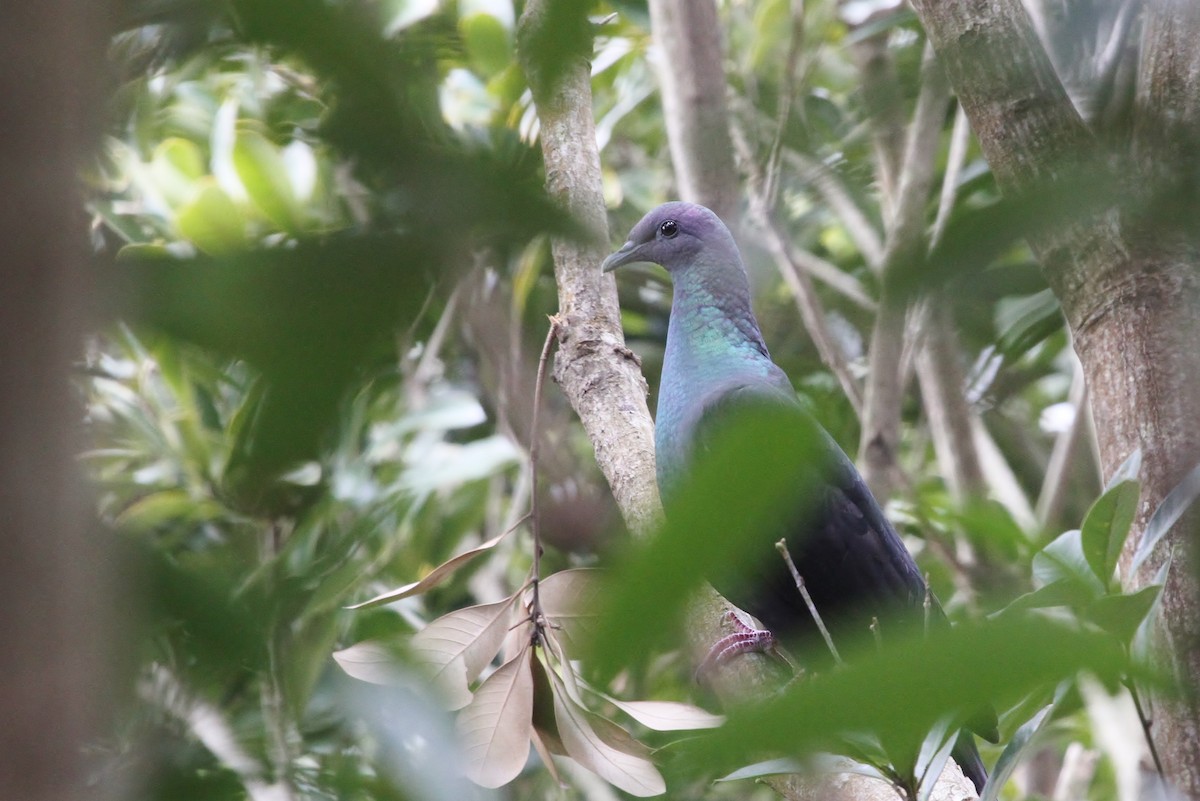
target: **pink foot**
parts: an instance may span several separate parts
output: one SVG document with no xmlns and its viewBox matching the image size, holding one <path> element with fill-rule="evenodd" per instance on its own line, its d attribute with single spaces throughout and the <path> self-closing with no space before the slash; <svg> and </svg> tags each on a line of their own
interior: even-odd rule
<svg viewBox="0 0 1200 801">
<path fill-rule="evenodd" d="M 736 656 L 747 653 L 773 651 L 778 644 L 776 638 L 769 630 L 752 628 L 746 625 L 734 611 L 727 611 L 725 617 L 734 627 L 735 631 L 716 642 L 702 661 L 696 672 L 699 677 L 714 666 L 724 664 Z"/>
</svg>

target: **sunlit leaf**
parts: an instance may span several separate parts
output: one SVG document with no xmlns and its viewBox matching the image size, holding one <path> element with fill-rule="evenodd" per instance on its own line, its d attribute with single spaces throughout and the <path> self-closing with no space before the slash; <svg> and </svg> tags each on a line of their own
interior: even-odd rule
<svg viewBox="0 0 1200 801">
<path fill-rule="evenodd" d="M 810 775 L 829 776 L 844 774 L 858 775 L 878 780 L 890 785 L 891 781 L 879 770 L 872 766 L 845 756 L 823 753 L 813 755 L 803 761 L 791 758 L 782 758 L 769 760 L 742 767 L 714 781 L 721 782 L 755 779 L 769 776 L 802 773 Z"/>
<path fill-rule="evenodd" d="M 500 649 L 513 622 L 515 603 L 515 596 L 496 603 L 469 607 L 446 614 L 432 622 L 412 638 L 411 647 L 416 657 L 430 669 L 432 679 L 445 692 L 452 709 L 459 707 L 470 699 L 467 684 L 475 680 Z"/>
<path fill-rule="evenodd" d="M 1135 517 L 1140 491 L 1139 482 L 1126 480 L 1114 485 L 1098 498 L 1088 512 L 1081 527 L 1081 548 L 1094 575 L 1106 586 L 1112 581 L 1118 559 Z"/>
<path fill-rule="evenodd" d="M 1200 464 L 1197 464 L 1163 500 L 1149 520 L 1132 560 L 1131 571 L 1135 573 L 1150 555 L 1159 542 L 1169 531 L 1200 495 Z"/>
<path fill-rule="evenodd" d="M 1024 610 L 1047 608 L 1062 606 L 1081 607 L 1096 599 L 1095 588 L 1073 577 L 1057 579 L 1033 591 L 1022 595 L 1015 599 L 997 614 L 1002 615 Z"/>
<path fill-rule="evenodd" d="M 156 147 L 149 166 L 150 174 L 155 188 L 171 206 L 181 206 L 194 193 L 196 184 L 205 174 L 204 158 L 198 146 L 191 141 L 177 137 L 171 137 L 164 140 Z"/>
<path fill-rule="evenodd" d="M 460 28 L 472 66 L 480 75 L 486 77 L 497 73 L 506 68 L 512 59 L 510 32 L 497 18 L 488 13 L 478 12 L 463 16 L 459 22 Z"/>
<path fill-rule="evenodd" d="M 233 165 L 249 197 L 270 221 L 284 231 L 296 233 L 301 229 L 302 213 L 296 198 L 284 159 L 280 151 L 271 141 L 257 131 L 244 129 L 237 132 L 232 154 Z"/>
<path fill-rule="evenodd" d="M 125 508 L 117 518 L 116 523 L 121 528 L 147 531 L 170 522 L 195 522 L 217 519 L 228 513 L 220 504 L 210 499 L 192 497 L 189 493 L 181 489 L 165 489 L 142 497 Z"/>
<path fill-rule="evenodd" d="M 592 726 L 598 717 L 575 704 L 569 696 L 560 678 L 551 672 L 550 676 L 555 685 L 554 700 L 555 716 L 560 736 L 568 754 L 579 763 L 615 786 L 636 797 L 649 797 L 665 793 L 665 782 L 656 767 L 647 758 L 618 749 L 601 737 Z M 617 728 L 614 724 L 605 721 L 610 727 Z"/>
<path fill-rule="evenodd" d="M 533 700 L 533 682 L 530 666 L 532 648 L 525 648 L 515 657 L 490 675 L 478 689 L 470 704 L 457 715 L 457 727 L 464 746 L 466 760 L 465 769 L 469 779 L 485 787 L 499 787 L 516 778 L 526 763 L 531 743 Z"/>
<path fill-rule="evenodd" d="M 199 183 L 200 189 L 189 202 L 180 207 L 176 215 L 175 222 L 181 234 L 202 250 L 212 255 L 224 255 L 234 253 L 246 247 L 245 220 L 232 199 L 212 179 L 202 179 Z"/>
<path fill-rule="evenodd" d="M 363 609 L 390 603 L 401 599 L 426 592 L 442 583 L 456 571 L 477 557 L 489 551 L 501 542 L 510 533 L 506 531 L 476 547 L 462 553 L 441 564 L 420 580 L 381 594 L 369 599 L 347 607 L 349 609 Z"/>
<path fill-rule="evenodd" d="M 750 779 L 755 779 L 778 775 L 787 775 L 799 773 L 805 770 L 807 766 L 798 760 L 789 758 L 780 758 L 756 763 L 738 769 L 715 780 L 717 782 L 729 782 Z"/>
</svg>

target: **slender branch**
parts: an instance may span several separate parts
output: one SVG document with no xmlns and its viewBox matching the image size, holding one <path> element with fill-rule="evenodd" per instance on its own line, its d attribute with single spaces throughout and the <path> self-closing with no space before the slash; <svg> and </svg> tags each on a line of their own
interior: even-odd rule
<svg viewBox="0 0 1200 801">
<path fill-rule="evenodd" d="M 1035 508 L 1035 517 L 1044 530 L 1056 518 L 1064 500 L 1075 457 L 1079 450 L 1079 445 L 1086 430 L 1086 418 L 1087 390 L 1081 366 L 1076 362 L 1074 373 L 1068 395 L 1068 401 L 1075 410 L 1074 418 L 1068 427 L 1055 438 Z"/>
<path fill-rule="evenodd" d="M 878 497 L 888 498 L 894 479 L 903 388 L 900 379 L 906 315 L 904 305 L 893 284 L 897 266 L 921 258 L 924 240 L 924 207 L 931 188 L 940 133 L 949 96 L 949 87 L 931 49 L 927 48 L 922 67 L 922 82 L 908 140 L 893 213 L 890 218 L 882 270 L 882 288 L 879 313 L 872 333 L 859 456 L 865 480 Z"/>
<path fill-rule="evenodd" d="M 781 539 L 775 545 L 776 549 L 783 558 L 806 605 L 837 665 L 842 666 L 844 663 L 821 616 L 814 603 L 803 579 L 792 559 L 785 540 Z"/>
<path fill-rule="evenodd" d="M 818 256 L 795 246 L 790 237 L 784 236 L 791 258 L 794 263 L 861 308 L 873 312 L 877 310 L 877 303 L 872 299 L 859 281 L 833 264 Z M 762 171 L 755 162 L 753 150 L 741 125 L 735 122 L 730 126 L 734 144 L 742 161 L 751 175 L 751 184 L 762 185 Z M 764 192 L 760 191 L 754 196 L 751 211 L 752 221 L 763 229 L 762 212 L 756 206 L 767 209 L 774 208 L 774 201 L 768 202 L 760 200 Z"/>
<path fill-rule="evenodd" d="M 882 264 L 884 249 L 881 237 L 846 189 L 836 171 L 824 164 L 804 154 L 787 149 L 784 154 L 786 160 L 792 163 L 803 177 L 812 184 L 825 202 L 841 221 L 849 237 L 873 271 L 878 272 Z"/>
<path fill-rule="evenodd" d="M 755 221 L 765 235 L 765 244 L 773 256 L 782 277 L 791 291 L 804 324 L 823 362 L 831 371 L 837 379 L 856 414 L 862 416 L 862 394 L 840 349 L 829 331 L 825 311 L 807 273 L 796 258 L 789 245 L 788 239 L 773 216 L 762 208 L 760 203 L 754 203 L 751 208 Z"/>
<path fill-rule="evenodd" d="M 1143 731 L 1143 735 L 1148 747 L 1157 771 L 1161 775 L 1165 775 L 1163 766 L 1151 732 L 1153 722 L 1141 703 L 1140 696 L 1133 681 L 1128 679 L 1124 683 L 1130 694 Z"/>
<path fill-rule="evenodd" d="M 531 615 L 534 625 L 534 637 L 540 640 L 543 618 L 540 597 L 541 556 L 543 552 L 540 527 L 541 519 L 539 501 L 538 459 L 540 450 L 540 415 L 548 358 L 558 333 L 560 322 L 558 316 L 550 316 L 550 323 L 540 356 L 535 384 L 529 450 L 530 488 L 530 527 L 533 544 L 532 587 Z"/>
<path fill-rule="evenodd" d="M 893 215 L 898 201 L 900 176 L 903 169 L 905 124 L 901 92 L 894 61 L 888 47 L 889 30 L 858 39 L 849 49 L 858 67 L 860 85 L 875 152 L 880 199 L 885 219 Z M 865 25 L 878 19 L 877 15 L 863 21 Z M 881 13 L 891 13 L 890 9 Z"/>
<path fill-rule="evenodd" d="M 958 195 L 958 187 L 970 140 L 970 126 L 964 109 L 958 103 L 956 110 L 937 213 L 929 239 L 931 249 L 940 242 Z"/>
</svg>

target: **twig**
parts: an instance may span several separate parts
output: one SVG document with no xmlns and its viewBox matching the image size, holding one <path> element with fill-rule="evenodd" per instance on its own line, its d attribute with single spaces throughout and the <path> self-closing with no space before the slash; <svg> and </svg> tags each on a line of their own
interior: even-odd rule
<svg viewBox="0 0 1200 801">
<path fill-rule="evenodd" d="M 924 584 L 923 613 L 924 635 L 927 640 L 929 635 L 930 627 L 932 604 L 932 600 L 930 584 L 930 575 L 927 571 L 924 575 Z"/>
<path fill-rule="evenodd" d="M 1065 496 L 1068 481 L 1071 475 L 1074 459 L 1079 450 L 1078 445 L 1086 429 L 1086 419 L 1087 389 L 1081 365 L 1077 361 L 1068 395 L 1068 402 L 1074 407 L 1075 415 L 1070 425 L 1055 438 L 1047 465 L 1044 479 L 1035 507 L 1035 516 L 1039 525 L 1044 528 L 1057 516 Z"/>
<path fill-rule="evenodd" d="M 784 134 L 790 114 L 797 83 L 797 67 L 803 47 L 804 31 L 804 3 L 793 3 L 791 10 L 791 30 L 775 124 L 775 134 L 768 154 L 766 166 L 763 170 L 762 193 L 769 207 L 774 207 L 778 196 L 778 183 Z"/>
<path fill-rule="evenodd" d="M 816 624 L 837 665 L 842 666 L 844 663 L 807 589 L 804 581 L 793 561 L 787 547 L 786 540 L 782 539 L 777 542 L 775 546 L 788 566 L 797 588 L 804 600 L 809 612 Z"/>
<path fill-rule="evenodd" d="M 530 613 L 534 627 L 533 637 L 536 641 L 541 639 L 544 622 L 540 602 L 540 563 L 543 549 L 541 544 L 538 481 L 538 459 L 540 448 L 540 417 L 547 362 L 561 324 L 561 319 L 556 315 L 551 315 L 549 329 L 540 355 L 535 385 L 529 451 L 530 483 L 530 528 L 533 541 L 532 596 Z"/>
<path fill-rule="evenodd" d="M 1133 681 L 1127 678 L 1123 682 L 1130 693 L 1142 730 L 1157 771 L 1161 775 L 1166 775 L 1151 732 L 1153 721 L 1146 713 L 1140 700 L 1140 696 Z"/>
<path fill-rule="evenodd" d="M 970 129 L 968 120 L 962 106 L 958 105 L 956 111 L 945 168 L 938 210 L 930 236 L 929 247 L 933 248 L 941 239 L 958 194 L 958 184 L 964 164 L 970 137 Z"/>
<path fill-rule="evenodd" d="M 856 414 L 861 416 L 862 406 L 862 396 L 858 385 L 851 373 L 840 349 L 834 341 L 827 325 L 825 311 L 806 272 L 798 263 L 791 252 L 787 237 L 769 211 L 761 207 L 766 198 L 759 197 L 760 203 L 752 203 L 752 214 L 766 235 L 766 245 L 776 261 L 779 271 L 792 293 L 804 324 L 823 362 L 836 377 Z"/>
<path fill-rule="evenodd" d="M 888 219 L 888 230 L 882 269 L 882 288 L 879 308 L 871 338 L 868 376 L 864 397 L 862 436 L 859 452 L 864 478 L 877 497 L 885 498 L 890 495 L 896 467 L 895 454 L 899 438 L 900 406 L 904 395 L 899 370 L 903 348 L 906 312 L 893 277 L 899 266 L 923 256 L 925 205 L 932 184 L 935 161 L 949 90 L 945 76 L 932 51 L 927 44 L 921 71 L 922 82 L 910 131 L 892 213 Z"/>
<path fill-rule="evenodd" d="M 878 272 L 883 259 L 883 244 L 877 231 L 843 185 L 835 170 L 809 156 L 786 149 L 784 157 L 800 170 L 804 177 L 813 184 L 831 210 L 838 216 L 848 235 L 872 271 Z"/>
</svg>

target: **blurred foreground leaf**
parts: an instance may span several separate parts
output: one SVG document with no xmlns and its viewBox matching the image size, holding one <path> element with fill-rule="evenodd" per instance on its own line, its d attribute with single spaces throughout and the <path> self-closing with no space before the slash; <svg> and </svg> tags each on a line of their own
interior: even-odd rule
<svg viewBox="0 0 1200 801">
<path fill-rule="evenodd" d="M 678 632 L 681 615 L 690 596 L 705 577 L 717 584 L 736 581 L 764 558 L 779 559 L 772 546 L 780 537 L 782 524 L 802 508 L 815 486 L 802 477 L 816 474 L 804 466 L 812 464 L 820 446 L 815 428 L 798 424 L 794 410 L 765 404 L 715 432 L 709 448 L 680 488 L 669 519 L 658 534 L 614 572 L 611 585 L 615 591 L 604 601 L 587 663 L 605 677 L 670 646 L 663 642 L 664 632 Z"/>
<path fill-rule="evenodd" d="M 984 625 L 966 625 L 911 638 L 875 652 L 864 651 L 839 670 L 795 683 L 785 694 L 771 697 L 767 702 L 733 711 L 725 727 L 682 745 L 683 758 L 697 770 L 727 770 L 782 751 L 791 753 L 838 748 L 841 733 L 875 731 L 883 742 L 919 742 L 942 716 L 992 703 L 1010 704 L 1033 690 L 1053 685 L 1082 671 L 1091 672 L 1113 687 L 1126 664 L 1120 648 L 1106 635 L 1031 615 Z"/>
</svg>

